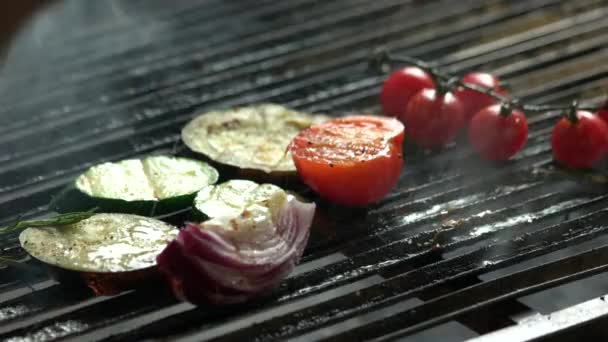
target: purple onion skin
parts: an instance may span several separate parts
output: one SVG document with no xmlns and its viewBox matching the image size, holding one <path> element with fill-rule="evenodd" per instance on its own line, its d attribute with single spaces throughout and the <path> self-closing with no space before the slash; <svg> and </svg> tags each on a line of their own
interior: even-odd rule
<svg viewBox="0 0 608 342">
<path fill-rule="evenodd" d="M 189 224 L 181 230 L 176 239 L 169 243 L 157 258 L 158 267 L 169 281 L 176 296 L 180 299 L 196 304 L 227 305 L 241 303 L 269 292 L 276 287 L 289 275 L 300 260 L 307 243 L 316 204 L 303 203 L 290 196 L 282 208 L 275 224 L 276 234 L 271 240 L 277 242 L 272 246 L 264 246 L 258 250 L 249 245 L 244 246 L 231 239 L 222 230 L 201 229 L 203 225 Z"/>
</svg>

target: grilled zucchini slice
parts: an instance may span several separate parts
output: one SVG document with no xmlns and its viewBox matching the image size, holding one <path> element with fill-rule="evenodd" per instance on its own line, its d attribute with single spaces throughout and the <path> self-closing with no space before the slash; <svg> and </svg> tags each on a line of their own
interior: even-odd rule
<svg viewBox="0 0 608 342">
<path fill-rule="evenodd" d="M 318 114 L 314 115 L 295 111 L 280 105 L 272 104 L 262 104 L 235 108 L 223 111 L 214 111 L 203 114 L 195 118 L 182 129 L 182 140 L 191 151 L 201 154 L 216 165 L 229 167 L 235 169 L 230 178 L 251 178 L 259 181 L 264 180 L 272 180 L 272 176 L 296 176 L 296 171 L 291 156 L 286 150 L 288 145 L 298 132 L 312 125 L 327 120 L 327 116 Z"/>
<path fill-rule="evenodd" d="M 219 173 L 205 162 L 183 158 L 164 156 L 152 156 L 144 159 L 132 159 L 111 163 L 104 163 L 92 167 L 80 176 L 51 202 L 51 208 L 59 213 L 88 210 L 95 207 L 101 212 L 129 213 L 148 216 L 163 215 L 182 210 L 191 206 L 194 196 L 201 189 L 218 181 Z"/>
<path fill-rule="evenodd" d="M 19 235 L 19 240 L 23 248 L 34 258 L 45 263 L 67 270 L 82 272 L 107 273 L 115 273 L 136 271 L 156 266 L 156 256 L 163 250 L 167 243 L 175 238 L 178 232 L 177 228 L 161 221 L 151 218 L 126 214 L 96 214 L 87 219 L 69 225 L 27 228 Z"/>
</svg>

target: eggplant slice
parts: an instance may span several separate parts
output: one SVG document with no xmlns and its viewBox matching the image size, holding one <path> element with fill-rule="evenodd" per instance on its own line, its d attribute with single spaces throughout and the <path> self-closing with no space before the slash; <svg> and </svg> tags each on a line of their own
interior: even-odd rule
<svg viewBox="0 0 608 342">
<path fill-rule="evenodd" d="M 18 237 L 23 248 L 35 259 L 49 266 L 54 275 L 60 274 L 64 280 L 71 273 L 70 282 L 77 277 L 99 294 L 109 294 L 136 287 L 158 275 L 155 258 L 178 233 L 177 228 L 161 221 L 146 217 L 124 214 L 96 214 L 89 218 L 73 224 L 57 226 L 26 228 Z"/>
<path fill-rule="evenodd" d="M 168 214 L 182 210 L 191 206 L 193 198 L 198 191 L 208 185 L 213 184 L 218 180 L 219 174 L 215 169 L 206 163 L 201 161 L 169 156 L 153 156 L 142 159 L 135 159 L 125 160 L 113 163 L 103 163 L 90 168 L 78 178 L 52 201 L 51 208 L 60 213 L 89 210 L 95 208 L 103 212 L 128 213 L 149 216 Z"/>
<path fill-rule="evenodd" d="M 237 169 L 233 177 L 251 178 L 258 181 L 272 181 L 274 176 L 296 176 L 296 171 L 291 156 L 286 150 L 289 143 L 300 131 L 310 126 L 328 120 L 327 116 L 319 114 L 309 114 L 295 111 L 280 105 L 272 104 L 261 104 L 235 108 L 223 111 L 214 111 L 203 114 L 195 118 L 182 129 L 182 140 L 191 151 L 203 155 L 209 160 L 222 166 L 227 166 Z"/>
</svg>

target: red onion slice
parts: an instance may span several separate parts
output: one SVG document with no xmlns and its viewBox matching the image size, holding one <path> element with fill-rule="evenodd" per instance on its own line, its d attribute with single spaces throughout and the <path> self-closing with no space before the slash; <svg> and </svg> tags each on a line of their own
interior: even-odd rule
<svg viewBox="0 0 608 342">
<path fill-rule="evenodd" d="M 284 205 L 275 213 L 258 203 L 252 204 L 237 217 L 212 219 L 201 224 L 188 224 L 157 258 L 159 269 L 167 275 L 177 296 L 182 299 L 195 303 L 206 302 L 217 304 L 231 304 L 244 301 L 273 289 L 291 272 L 300 259 L 306 246 L 316 204 L 299 202 L 294 196 L 286 195 Z M 252 219 L 250 209 L 256 213 Z"/>
</svg>

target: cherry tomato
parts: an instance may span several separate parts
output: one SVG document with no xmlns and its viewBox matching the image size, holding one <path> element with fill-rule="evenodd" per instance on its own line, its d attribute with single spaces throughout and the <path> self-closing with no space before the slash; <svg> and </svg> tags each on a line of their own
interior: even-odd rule
<svg viewBox="0 0 608 342">
<path fill-rule="evenodd" d="M 408 132 L 408 136 L 418 145 L 423 147 L 432 148 L 442 147 L 454 140 L 464 125 L 464 120 L 463 107 L 460 102 L 452 93 L 448 92 L 438 97 L 438 92 L 434 89 L 424 89 L 413 96 L 407 106 L 404 114 L 399 117 L 404 124 Z"/>
<path fill-rule="evenodd" d="M 469 122 L 472 117 L 480 110 L 496 103 L 496 100 L 485 94 L 471 90 L 460 88 L 454 91 L 454 95 L 462 102 L 464 109 L 464 113 L 466 122 Z M 506 91 L 500 87 L 498 78 L 490 74 L 478 72 L 473 72 L 465 75 L 461 80 L 464 83 L 471 84 L 490 89 L 502 95 L 507 95 Z"/>
<path fill-rule="evenodd" d="M 468 133 L 469 142 L 479 154 L 482 159 L 492 161 L 503 161 L 508 159 L 518 152 L 524 145 L 526 141 L 528 133 L 526 118 L 521 112 L 516 110 L 510 111 L 505 115 L 501 115 L 501 105 L 494 105 L 485 108 L 475 114 L 470 123 Z"/>
<path fill-rule="evenodd" d="M 351 206 L 364 206 L 377 201 L 386 195 L 395 185 L 400 175 L 402 164 L 402 145 L 404 137 L 404 127 L 397 119 L 362 115 L 337 118 L 308 128 L 298 134 L 288 147 L 301 180 L 325 199 L 339 204 Z"/>
<path fill-rule="evenodd" d="M 575 113 L 577 119 L 575 123 L 566 118 L 560 119 L 554 127 L 552 132 L 551 143 L 553 155 L 554 159 L 568 167 L 579 169 L 590 168 L 603 157 L 604 157 L 608 148 L 608 125 L 598 116 L 596 116 L 589 112 L 580 110 Z"/>
<path fill-rule="evenodd" d="M 421 90 L 427 88 L 433 88 L 433 82 L 431 76 L 421 69 L 417 67 L 406 67 L 392 73 L 385 81 L 381 91 L 380 100 L 384 113 L 391 116 L 399 116 L 404 110 L 411 97 Z"/>
<path fill-rule="evenodd" d="M 597 114 L 604 122 L 608 124 L 608 100 L 606 100 L 603 104 L 601 109 L 597 112 Z"/>
</svg>

